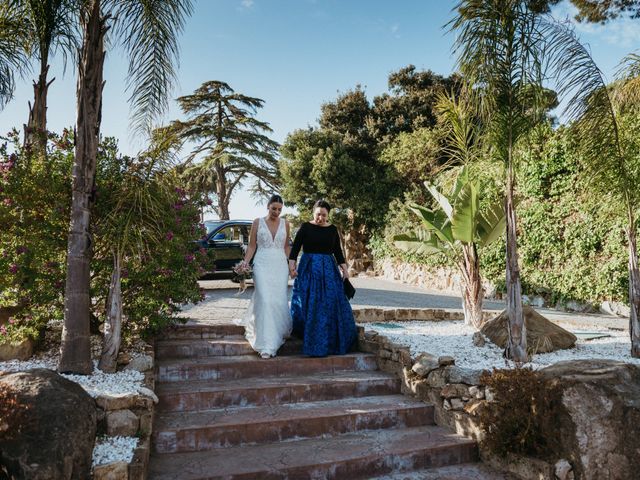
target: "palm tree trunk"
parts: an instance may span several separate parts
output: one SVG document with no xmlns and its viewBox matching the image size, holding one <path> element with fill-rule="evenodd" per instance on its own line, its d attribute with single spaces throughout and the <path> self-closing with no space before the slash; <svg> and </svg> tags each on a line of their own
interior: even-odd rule
<svg viewBox="0 0 640 480">
<path fill-rule="evenodd" d="M 637 256 L 636 225 L 633 210 L 629 204 L 628 213 L 628 248 L 629 260 L 628 264 L 629 274 L 629 292 L 631 355 L 636 358 L 640 358 L 640 323 L 639 319 L 640 309 L 640 273 L 638 267 Z"/>
<path fill-rule="evenodd" d="M 46 59 L 41 65 L 41 69 L 38 82 L 33 82 L 34 94 L 34 101 L 33 105 L 29 104 L 29 117 L 27 125 L 24 127 L 25 133 L 24 145 L 26 148 L 36 146 L 41 151 L 45 151 L 47 130 L 47 100 L 48 88 L 55 79 L 47 82 L 47 77 L 50 65 L 46 65 Z"/>
<path fill-rule="evenodd" d="M 483 324 L 483 317 L 482 313 L 484 290 L 483 290 L 476 245 L 473 243 L 469 244 L 464 244 L 462 248 L 463 254 L 463 286 L 462 291 L 464 316 L 466 325 L 470 325 L 479 330 Z"/>
<path fill-rule="evenodd" d="M 116 363 L 121 341 L 122 311 L 121 276 L 121 252 L 114 252 L 114 265 L 112 273 L 107 302 L 106 315 L 106 320 L 104 326 L 104 336 L 101 357 L 98 368 L 104 372 L 111 373 L 115 372 L 117 363 Z"/>
<path fill-rule="evenodd" d="M 506 216 L 506 283 L 507 293 L 506 306 L 508 317 L 509 336 L 506 351 L 506 357 L 517 363 L 524 363 L 528 361 L 526 336 L 526 327 L 524 323 L 524 318 L 522 305 L 520 273 L 518 263 L 517 243 L 516 216 L 514 201 L 514 185 L 515 181 L 512 160 L 509 158 L 507 169 Z M 509 152 L 509 157 L 513 153 Z"/>
<path fill-rule="evenodd" d="M 60 361 L 58 368 L 60 372 L 88 374 L 93 370 L 89 340 L 90 310 L 90 263 L 92 240 L 89 232 L 90 220 L 90 210 L 92 198 L 100 129 L 103 76 L 105 21 L 100 14 L 100 0 L 89 0 L 87 8 L 83 13 L 83 43 L 80 59 L 77 92 L 77 126 L 75 140 L 75 158 L 73 170 L 72 204 L 67 256 L 67 274 L 65 292 L 65 312 Z"/>
</svg>

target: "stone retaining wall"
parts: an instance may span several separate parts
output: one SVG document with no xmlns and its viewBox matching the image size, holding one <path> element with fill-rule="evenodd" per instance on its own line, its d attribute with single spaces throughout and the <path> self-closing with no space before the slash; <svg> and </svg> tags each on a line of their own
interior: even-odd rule
<svg viewBox="0 0 640 480">
<path fill-rule="evenodd" d="M 456 270 L 444 267 L 432 267 L 425 265 L 404 262 L 396 259 L 384 258 L 375 262 L 375 272 L 383 278 L 391 280 L 398 280 L 410 284 L 434 290 L 438 290 L 459 295 L 462 287 L 462 277 Z M 483 284 L 485 294 L 485 298 L 495 298 L 496 292 L 495 286 L 484 279 Z"/>
<path fill-rule="evenodd" d="M 448 356 L 437 356 L 426 352 L 413 357 L 408 347 L 393 342 L 383 335 L 372 331 L 366 331 L 361 325 L 358 329 L 359 350 L 376 354 L 379 367 L 383 371 L 395 374 L 401 379 L 402 393 L 412 396 L 434 405 L 435 422 L 439 425 L 448 427 L 457 433 L 481 442 L 484 436 L 484 432 L 480 425 L 478 414 L 480 407 L 493 400 L 492 392 L 480 382 L 481 370 L 459 367 L 455 365 L 455 358 Z M 507 471 L 524 480 L 569 480 L 574 478 L 570 467 L 563 475 L 556 475 L 557 467 L 541 460 L 525 456 L 511 455 L 507 458 L 499 458 L 484 449 L 479 449 L 482 460 L 499 469 Z M 421 311 L 403 311 L 412 309 L 353 309 L 357 322 L 416 320 L 458 320 L 463 318 L 463 312 L 452 310 L 421 309 Z M 401 318 L 394 317 L 392 312 L 401 313 Z"/>
<path fill-rule="evenodd" d="M 154 354 L 152 345 L 147 345 L 143 354 L 132 358 L 121 354 L 118 359 L 119 369 L 135 369 L 145 374 L 144 386 L 137 394 L 101 395 L 96 398 L 96 403 L 98 411 L 98 431 L 99 435 L 116 436 L 137 436 L 139 440 L 132 461 L 128 464 L 124 462 L 114 462 L 97 466 L 93 470 L 93 480 L 145 480 L 147 476 L 151 446 L 151 438 L 154 409 L 154 405 L 158 403 L 158 399 L 154 392 L 155 385 L 154 362 Z"/>
</svg>

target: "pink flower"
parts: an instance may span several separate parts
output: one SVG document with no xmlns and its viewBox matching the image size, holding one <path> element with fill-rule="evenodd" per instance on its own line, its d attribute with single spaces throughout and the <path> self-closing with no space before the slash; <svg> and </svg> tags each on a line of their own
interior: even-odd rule
<svg viewBox="0 0 640 480">
<path fill-rule="evenodd" d="M 10 273 L 14 274 L 17 273 L 19 268 L 17 264 L 13 263 L 9 268 Z"/>
<path fill-rule="evenodd" d="M 6 335 L 7 333 L 6 327 L 3 325 L 1 325 L 0 328 L 0 334 L 2 335 Z"/>
<path fill-rule="evenodd" d="M 28 248 L 24 246 L 20 246 L 16 247 L 16 253 L 19 255 L 27 252 L 28 250 Z"/>
<path fill-rule="evenodd" d="M 205 202 L 207 206 L 208 204 L 209 206 L 212 205 L 213 202 L 212 201 L 210 198 L 207 198 Z"/>
<path fill-rule="evenodd" d="M 15 323 L 15 319 L 13 317 L 9 317 L 8 322 L 8 323 L 13 325 Z"/>
<path fill-rule="evenodd" d="M 199 250 L 200 254 L 206 256 L 207 254 L 207 249 L 203 247 L 202 246 Z"/>
<path fill-rule="evenodd" d="M 176 210 L 180 210 L 184 207 L 183 206 L 182 202 L 176 202 L 173 206 L 174 209 Z"/>
<path fill-rule="evenodd" d="M 3 200 L 3 204 L 6 206 L 11 206 L 13 202 L 12 201 L 10 198 L 6 198 Z"/>
<path fill-rule="evenodd" d="M 165 237 L 167 241 L 171 241 L 173 239 L 174 235 L 172 231 L 170 231 L 166 233 Z"/>
<path fill-rule="evenodd" d="M 186 262 L 192 262 L 194 259 L 195 258 L 194 255 L 190 254 L 188 254 L 184 257 Z"/>
</svg>

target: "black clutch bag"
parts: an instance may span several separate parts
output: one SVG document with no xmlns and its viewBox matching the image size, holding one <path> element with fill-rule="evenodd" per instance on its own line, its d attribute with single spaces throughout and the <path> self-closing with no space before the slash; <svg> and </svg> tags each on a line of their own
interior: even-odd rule
<svg viewBox="0 0 640 480">
<path fill-rule="evenodd" d="M 350 279 L 344 279 L 343 283 L 345 296 L 349 299 L 352 299 L 354 296 L 356 291 L 355 289 L 349 280 Z"/>
</svg>

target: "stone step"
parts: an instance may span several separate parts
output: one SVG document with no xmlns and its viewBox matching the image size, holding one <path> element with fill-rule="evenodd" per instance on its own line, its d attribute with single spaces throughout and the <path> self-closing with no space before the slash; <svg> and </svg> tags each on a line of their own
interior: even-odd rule
<svg viewBox="0 0 640 480">
<path fill-rule="evenodd" d="M 433 423 L 433 407 L 420 401 L 399 395 L 389 395 L 292 404 L 217 409 L 204 411 L 162 414 L 157 418 L 154 433 L 154 450 L 158 453 L 172 453 L 207 450 L 242 445 L 282 441 L 292 439 L 325 437 L 360 431 L 421 426 Z"/>
<path fill-rule="evenodd" d="M 281 356 L 269 359 L 262 359 L 255 355 L 220 357 L 215 357 L 196 359 L 161 360 L 157 362 L 157 375 L 156 380 L 160 382 L 192 380 L 221 380 L 230 379 L 303 375 L 326 372 L 377 370 L 376 358 L 373 354 L 354 353 L 344 355 L 324 357 L 308 357 L 299 355 Z"/>
<path fill-rule="evenodd" d="M 156 383 L 156 393 L 159 398 L 158 411 L 185 411 L 202 410 L 232 406 L 252 406 L 293 403 L 309 401 L 330 400 L 342 398 L 392 394 L 400 392 L 400 380 L 394 375 L 376 371 L 354 371 L 352 372 L 322 373 L 303 376 L 254 378 L 249 384 L 246 379 L 219 381 L 201 381 Z"/>
<path fill-rule="evenodd" d="M 422 426 L 411 428 L 365 431 L 328 438 L 297 440 L 277 443 L 216 449 L 208 451 L 170 454 L 156 454 L 152 457 L 148 479 L 153 480 L 188 480 L 307 479 L 368 479 L 380 474 L 471 462 L 477 459 L 476 443 L 436 426 Z"/>
<path fill-rule="evenodd" d="M 243 336 L 234 335 L 220 338 L 170 339 L 158 340 L 156 343 L 156 358 L 160 359 L 181 358 L 199 358 L 217 356 L 227 356 L 248 355 L 254 353 L 254 351 L 248 342 Z M 298 339 L 292 339 L 286 341 L 278 351 L 278 355 L 302 354 L 302 341 Z"/>
<path fill-rule="evenodd" d="M 157 339 L 205 339 L 220 338 L 233 335 L 240 336 L 244 335 L 244 326 L 227 323 L 223 324 L 192 324 L 178 325 L 164 329 Z"/>
<path fill-rule="evenodd" d="M 429 469 L 422 469 L 417 471 L 396 473 L 373 477 L 369 480 L 518 480 L 518 478 L 510 474 L 498 471 L 480 463 L 464 463 L 466 464 L 452 465 Z"/>
</svg>

